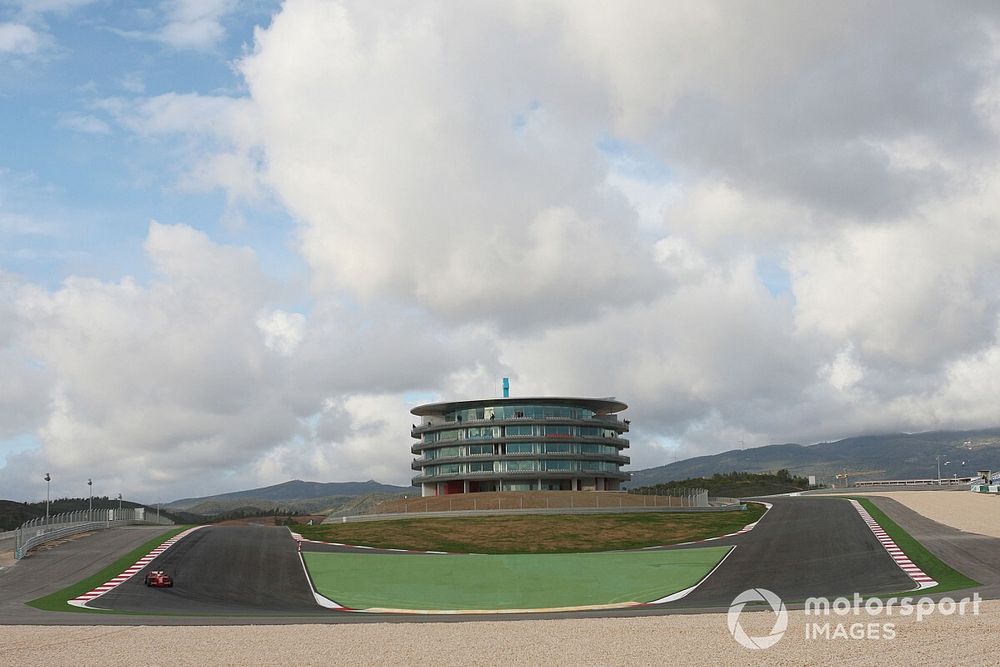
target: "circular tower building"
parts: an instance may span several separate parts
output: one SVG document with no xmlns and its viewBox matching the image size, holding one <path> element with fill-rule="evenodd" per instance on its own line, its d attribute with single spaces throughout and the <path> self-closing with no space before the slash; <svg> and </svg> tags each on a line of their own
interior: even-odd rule
<svg viewBox="0 0 1000 667">
<path fill-rule="evenodd" d="M 416 456 L 411 467 L 419 473 L 411 481 L 421 487 L 423 496 L 492 491 L 574 490 L 617 491 L 631 476 L 620 468 L 631 460 L 622 453 L 630 444 L 622 435 L 629 430 L 629 422 L 615 416 L 627 408 L 625 403 L 608 398 L 539 397 L 535 398 L 502 398 L 425 404 L 410 410 L 422 420 L 412 428 L 411 435 L 419 440 L 410 449 Z"/>
</svg>

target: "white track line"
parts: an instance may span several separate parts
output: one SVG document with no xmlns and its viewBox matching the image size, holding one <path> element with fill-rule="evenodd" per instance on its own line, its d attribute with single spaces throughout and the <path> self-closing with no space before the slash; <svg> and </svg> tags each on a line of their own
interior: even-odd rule
<svg viewBox="0 0 1000 667">
<path fill-rule="evenodd" d="M 921 590 L 938 585 L 938 582 L 929 576 L 913 563 L 862 505 L 857 500 L 849 499 L 849 501 L 872 531 L 876 538 L 896 564 L 917 584 L 916 590 Z"/>
<path fill-rule="evenodd" d="M 69 601 L 68 604 L 86 609 L 88 603 L 119 586 L 139 572 L 157 557 L 168 549 L 181 539 L 204 526 L 196 526 L 182 532 L 167 540 L 144 556 L 123 572 L 101 585 Z"/>
<path fill-rule="evenodd" d="M 712 575 L 736 549 L 738 546 L 733 546 L 719 562 L 713 567 L 711 571 L 695 584 L 688 588 L 656 600 L 646 603 L 651 605 L 672 602 L 682 599 L 692 592 Z"/>
</svg>

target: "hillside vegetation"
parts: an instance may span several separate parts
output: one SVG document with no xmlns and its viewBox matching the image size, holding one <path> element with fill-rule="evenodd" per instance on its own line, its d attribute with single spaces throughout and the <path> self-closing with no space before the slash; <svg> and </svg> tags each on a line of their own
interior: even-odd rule
<svg viewBox="0 0 1000 667">
<path fill-rule="evenodd" d="M 716 455 L 697 457 L 653 468 L 633 471 L 629 488 L 651 486 L 669 481 L 711 477 L 716 473 L 739 471 L 761 473 L 787 469 L 791 474 L 801 476 L 815 475 L 820 483 L 833 484 L 836 475 L 846 470 L 851 480 L 933 478 L 937 473 L 937 456 L 941 457 L 941 473 L 943 477 L 972 476 L 980 469 L 1000 470 L 1000 428 L 969 431 L 945 431 L 864 436 L 805 446 L 798 444 L 778 444 L 752 448 L 730 450 Z"/>
<path fill-rule="evenodd" d="M 695 488 L 708 489 L 709 496 L 739 498 L 795 492 L 816 488 L 810 486 L 806 477 L 792 476 L 786 468 L 773 473 L 753 473 L 741 472 L 717 473 L 709 477 L 688 478 L 629 490 L 631 494 L 669 494 Z"/>
<path fill-rule="evenodd" d="M 243 512 L 248 516 L 256 510 L 261 515 L 276 512 L 280 514 L 321 514 L 335 516 L 362 514 L 376 503 L 414 493 L 411 488 L 381 484 L 374 481 L 361 482 L 327 483 L 294 480 L 273 486 L 196 498 L 189 498 L 173 501 L 165 506 L 173 510 L 181 510 L 208 517 L 219 517 L 234 518 L 233 513 Z"/>
</svg>

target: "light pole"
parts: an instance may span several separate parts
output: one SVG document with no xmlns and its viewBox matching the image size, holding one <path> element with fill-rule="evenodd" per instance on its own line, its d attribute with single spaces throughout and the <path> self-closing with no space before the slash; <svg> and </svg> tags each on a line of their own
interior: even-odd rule
<svg viewBox="0 0 1000 667">
<path fill-rule="evenodd" d="M 941 477 L 940 462 L 941 456 L 940 454 L 936 456 L 937 466 L 937 484 L 940 485 L 941 481 Z"/>
<path fill-rule="evenodd" d="M 122 505 L 122 495 L 120 492 L 118 495 L 119 507 L 118 505 L 119 514 L 121 513 Z"/>
<path fill-rule="evenodd" d="M 92 502 L 93 498 L 92 485 L 93 483 L 91 478 L 88 478 L 89 496 L 88 520 L 91 521 L 93 520 L 92 509 Z"/>
<path fill-rule="evenodd" d="M 50 517 L 49 505 L 50 507 L 50 482 L 51 478 L 49 473 L 47 472 L 44 478 L 46 482 L 47 487 L 46 504 L 46 525 L 50 524 L 49 523 Z"/>
</svg>

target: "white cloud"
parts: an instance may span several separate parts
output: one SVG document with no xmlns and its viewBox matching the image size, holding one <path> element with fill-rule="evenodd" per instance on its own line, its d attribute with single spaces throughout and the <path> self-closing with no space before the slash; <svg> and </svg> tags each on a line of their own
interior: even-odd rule
<svg viewBox="0 0 1000 667">
<path fill-rule="evenodd" d="M 27 55 L 33 54 L 39 50 L 43 42 L 43 38 L 29 26 L 17 23 L 5 22 L 0 24 L 0 54 Z"/>
<path fill-rule="evenodd" d="M 239 3 L 234 0 L 165 0 L 160 4 L 158 12 L 142 12 L 150 20 L 162 22 L 159 28 L 154 30 L 131 30 L 112 27 L 111 31 L 124 38 L 158 42 L 178 50 L 212 51 L 226 38 L 225 18 L 239 8 Z"/>
<path fill-rule="evenodd" d="M 175 48 L 203 50 L 211 48 L 224 38 L 225 30 L 222 24 L 222 19 L 236 8 L 237 3 L 233 0 L 171 0 L 163 5 L 167 20 L 158 37 L 164 42 Z"/>
<path fill-rule="evenodd" d="M 268 313 L 261 313 L 258 317 L 256 323 L 264 338 L 265 345 L 270 349 L 280 354 L 287 356 L 292 353 L 302 340 L 306 323 L 306 317 L 299 313 L 291 313 L 279 310 L 275 310 Z"/>
<path fill-rule="evenodd" d="M 996 19 L 980 8 L 911 5 L 904 23 L 893 5 L 706 2 L 660 8 L 644 3 L 523 2 L 455 5 L 416 1 L 397 6 L 288 0 L 236 66 L 246 85 L 245 97 L 176 93 L 133 99 L 105 99 L 94 109 L 164 151 L 166 169 L 184 191 L 223 190 L 230 205 L 276 198 L 297 221 L 294 242 L 309 266 L 308 290 L 271 285 L 248 250 L 217 245 L 191 228 L 153 225 L 145 248 L 158 276 L 148 285 L 73 278 L 57 290 L 19 287 L 17 318 L 30 329 L 7 347 L 41 360 L 46 372 L 34 379 L 51 400 L 42 411 L 44 457 L 66 467 L 80 458 L 71 441 L 114 454 L 108 465 L 121 472 L 138 468 L 168 489 L 176 477 L 152 452 L 168 454 L 187 473 L 208 481 L 225 469 L 231 482 L 280 481 L 284 476 L 406 479 L 408 396 L 466 397 L 495 394 L 499 377 L 513 376 L 516 393 L 615 394 L 632 405 L 634 460 L 652 466 L 670 451 L 691 455 L 776 441 L 813 441 L 871 431 L 992 425 L 996 418 L 1000 265 L 998 131 L 995 84 Z M 167 6 L 162 37 L 182 48 L 208 48 L 220 41 L 230 3 Z"/>
<path fill-rule="evenodd" d="M 94 4 L 98 0 L 12 0 L 10 4 L 17 5 L 20 9 L 21 13 L 29 16 L 47 14 L 45 13 L 66 14 L 88 5 Z"/>
<path fill-rule="evenodd" d="M 60 116 L 57 123 L 59 127 L 90 134 L 106 134 L 110 133 L 110 128 L 106 122 L 92 115 L 76 113 L 67 113 Z"/>
</svg>

